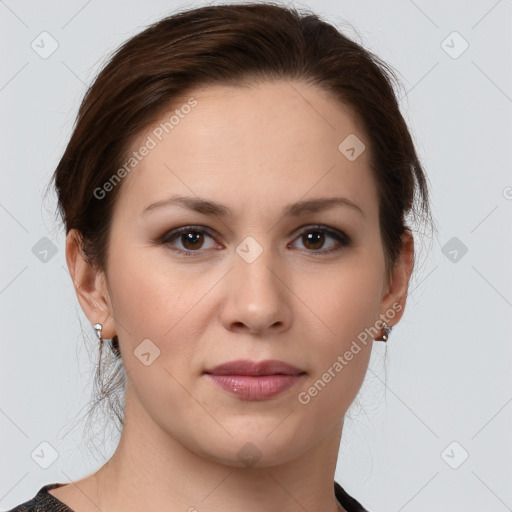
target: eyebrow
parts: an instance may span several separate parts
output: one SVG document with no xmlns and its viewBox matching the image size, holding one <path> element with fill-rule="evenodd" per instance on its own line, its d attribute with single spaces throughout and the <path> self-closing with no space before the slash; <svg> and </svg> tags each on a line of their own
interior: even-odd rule
<svg viewBox="0 0 512 512">
<path fill-rule="evenodd" d="M 232 217 L 232 211 L 227 207 L 217 202 L 194 197 L 175 195 L 168 198 L 155 202 L 145 207 L 139 215 L 143 216 L 156 209 L 174 205 L 186 208 L 202 214 L 217 216 L 224 218 Z M 325 197 L 301 201 L 287 205 L 284 209 L 283 215 L 296 217 L 306 213 L 313 213 L 339 206 L 349 207 L 357 211 L 364 217 L 364 213 L 360 207 L 348 199 L 343 197 Z"/>
</svg>

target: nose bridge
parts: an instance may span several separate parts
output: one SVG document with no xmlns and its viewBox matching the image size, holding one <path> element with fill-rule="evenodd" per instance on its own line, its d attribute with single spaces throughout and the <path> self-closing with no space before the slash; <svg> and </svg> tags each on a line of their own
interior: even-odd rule
<svg viewBox="0 0 512 512">
<path fill-rule="evenodd" d="M 278 266 L 274 252 L 268 237 L 263 240 L 264 235 L 258 236 L 260 243 L 254 236 L 248 236 L 237 246 L 236 251 L 237 255 L 235 259 L 235 273 L 239 280 L 240 286 L 239 290 L 245 293 L 249 297 L 253 297 L 255 301 L 261 299 L 261 295 L 266 295 L 268 300 L 272 300 L 272 297 L 280 294 L 279 286 L 276 277 L 272 271 L 274 266 Z"/>
<path fill-rule="evenodd" d="M 227 301 L 224 320 L 228 322 L 230 326 L 243 324 L 252 331 L 262 331 L 274 325 L 283 326 L 288 323 L 289 317 L 288 302 L 285 296 L 285 288 L 279 276 L 281 266 L 278 260 L 278 255 L 273 251 L 269 237 L 260 235 L 246 237 L 236 248 L 236 253 L 234 257 L 234 267 L 230 275 L 226 299 Z"/>
</svg>

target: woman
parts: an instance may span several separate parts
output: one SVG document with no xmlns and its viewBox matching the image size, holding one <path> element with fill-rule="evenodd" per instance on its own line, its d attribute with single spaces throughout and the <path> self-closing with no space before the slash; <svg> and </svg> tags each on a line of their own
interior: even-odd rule
<svg viewBox="0 0 512 512">
<path fill-rule="evenodd" d="M 12 510 L 111 511 L 123 510 L 210 511 L 366 511 L 334 478 L 345 414 L 359 391 L 367 369 L 373 340 L 385 341 L 403 314 L 414 261 L 414 241 L 407 214 L 429 221 L 427 181 L 393 91 L 393 74 L 384 63 L 315 15 L 269 4 L 239 4 L 205 7 L 181 12 L 159 21 L 125 43 L 102 70 L 83 100 L 72 136 L 53 177 L 66 230 L 66 257 L 79 302 L 97 335 L 100 347 L 109 339 L 125 383 L 122 437 L 112 458 L 95 473 L 74 483 L 49 483 L 31 500 Z"/>
</svg>

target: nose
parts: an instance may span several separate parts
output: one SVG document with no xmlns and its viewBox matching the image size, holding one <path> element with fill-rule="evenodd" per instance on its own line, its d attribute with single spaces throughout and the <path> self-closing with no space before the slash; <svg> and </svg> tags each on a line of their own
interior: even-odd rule
<svg viewBox="0 0 512 512">
<path fill-rule="evenodd" d="M 221 314 L 221 322 L 228 331 L 243 332 L 254 334 L 276 334 L 290 328 L 292 315 L 290 300 L 291 292 L 286 285 L 286 270 L 271 256 L 270 251 L 264 250 L 255 260 L 249 263 L 237 254 L 234 258 L 234 268 L 229 272 L 224 281 L 224 302 Z"/>
</svg>

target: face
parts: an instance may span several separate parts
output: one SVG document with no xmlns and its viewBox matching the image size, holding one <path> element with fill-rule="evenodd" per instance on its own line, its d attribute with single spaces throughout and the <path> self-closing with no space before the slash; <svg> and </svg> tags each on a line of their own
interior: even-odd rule
<svg viewBox="0 0 512 512">
<path fill-rule="evenodd" d="M 110 316 L 103 320 L 105 339 L 117 333 L 128 378 L 126 419 L 137 416 L 200 456 L 242 467 L 243 449 L 259 454 L 263 466 L 288 461 L 308 451 L 342 425 L 344 415 L 362 385 L 374 339 L 380 331 L 379 317 L 394 325 L 402 313 L 404 279 L 395 286 L 387 281 L 379 223 L 377 188 L 370 168 L 369 141 L 353 112 L 320 89 L 302 82 L 265 82 L 249 88 L 219 86 L 197 89 L 176 106 L 180 113 L 165 130 L 162 126 L 173 113 L 167 113 L 136 140 L 132 150 L 151 147 L 123 179 L 112 221 L 104 290 Z M 218 365 L 237 360 L 261 361 L 277 360 L 294 366 L 299 373 L 278 376 L 279 369 L 265 368 L 275 376 L 221 377 L 206 373 Z M 367 146 L 357 157 L 361 147 L 354 135 Z M 228 371 L 231 375 L 245 372 L 241 368 Z M 89 311 L 92 323 L 100 320 Z M 350 135 L 348 148 L 341 143 Z"/>
</svg>

